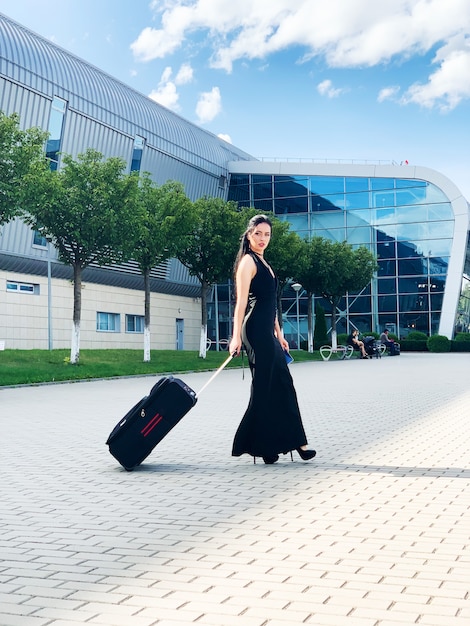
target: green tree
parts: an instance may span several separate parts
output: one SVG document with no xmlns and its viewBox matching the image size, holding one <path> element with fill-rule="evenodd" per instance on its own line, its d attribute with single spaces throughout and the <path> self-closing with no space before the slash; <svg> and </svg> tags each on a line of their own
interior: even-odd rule
<svg viewBox="0 0 470 626">
<path fill-rule="evenodd" d="M 194 225 L 192 204 L 186 195 L 182 183 L 170 181 L 159 187 L 151 180 L 148 174 L 144 174 L 141 179 L 138 192 L 138 201 L 141 217 L 133 258 L 138 264 L 144 279 L 144 362 L 150 362 L 150 275 L 152 268 L 171 257 L 175 257 L 189 246 L 189 237 Z"/>
<path fill-rule="evenodd" d="M 9 116 L 0 111 L 0 226 L 21 213 L 23 188 L 27 184 L 25 178 L 30 173 L 40 164 L 46 164 L 44 145 L 47 137 L 46 133 L 37 128 L 23 130 L 19 129 L 19 117 L 16 113 Z M 33 180 L 29 177 L 29 183 L 35 186 Z"/>
<path fill-rule="evenodd" d="M 369 283 L 377 269 L 377 263 L 373 254 L 364 246 L 354 248 L 346 242 L 333 242 L 321 237 L 314 237 L 309 241 L 305 241 L 303 253 L 302 271 L 299 275 L 299 280 L 307 292 L 309 300 L 309 323 L 310 325 L 313 294 L 321 295 L 331 304 L 331 334 L 332 346 L 335 350 L 337 346 L 336 331 L 336 310 L 342 298 L 349 291 L 358 291 L 362 289 Z"/>
<path fill-rule="evenodd" d="M 93 263 L 104 265 L 128 259 L 132 255 L 133 237 L 129 234 L 138 231 L 140 217 L 138 212 L 136 199 L 138 183 L 137 176 L 124 174 L 126 163 L 118 158 L 103 159 L 103 154 L 89 148 L 74 161 L 70 155 L 63 155 L 63 168 L 56 172 L 47 169 L 32 175 L 36 182 L 36 189 L 29 188 L 24 200 L 28 213 L 24 218 L 33 228 L 40 231 L 58 250 L 59 259 L 73 268 L 74 301 L 73 308 L 73 327 L 70 362 L 75 365 L 79 360 L 82 280 L 82 270 Z"/>
<path fill-rule="evenodd" d="M 219 198 L 213 198 L 203 197 L 193 203 L 195 221 L 190 233 L 190 237 L 187 247 L 176 256 L 187 267 L 191 275 L 197 277 L 201 285 L 201 330 L 199 356 L 205 358 L 206 354 L 207 330 L 207 302 L 209 291 L 212 285 L 225 281 L 231 276 L 233 265 L 238 249 L 241 230 L 241 214 L 237 210 L 237 205 L 233 202 L 227 202 Z"/>
</svg>

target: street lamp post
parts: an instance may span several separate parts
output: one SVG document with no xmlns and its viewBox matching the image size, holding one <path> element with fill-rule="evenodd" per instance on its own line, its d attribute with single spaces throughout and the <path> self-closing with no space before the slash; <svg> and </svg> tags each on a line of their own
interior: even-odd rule
<svg viewBox="0 0 470 626">
<path fill-rule="evenodd" d="M 302 286 L 300 283 L 296 282 L 291 285 L 293 290 L 296 292 L 296 305 L 297 327 L 297 349 L 300 349 L 300 328 L 299 305 L 299 293 L 302 288 Z"/>
</svg>

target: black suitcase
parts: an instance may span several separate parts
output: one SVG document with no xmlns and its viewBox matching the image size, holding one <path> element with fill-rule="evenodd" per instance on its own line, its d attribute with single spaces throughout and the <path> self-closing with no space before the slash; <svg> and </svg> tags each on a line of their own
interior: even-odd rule
<svg viewBox="0 0 470 626">
<path fill-rule="evenodd" d="M 130 471 L 140 464 L 151 453 L 154 448 L 196 403 L 197 399 L 196 393 L 180 379 L 172 376 L 168 376 L 160 379 L 153 387 L 148 395 L 143 398 L 133 407 L 127 413 L 113 429 L 106 442 L 109 447 L 109 451 L 126 470 Z"/>
<path fill-rule="evenodd" d="M 109 447 L 109 451 L 126 470 L 130 471 L 140 464 L 151 453 L 154 448 L 184 416 L 195 405 L 200 394 L 224 368 L 232 358 L 231 354 L 205 384 L 198 394 L 179 378 L 168 376 L 161 378 L 152 388 L 149 394 L 143 398 L 134 406 L 128 412 L 118 423 L 112 431 L 106 442 Z"/>
</svg>

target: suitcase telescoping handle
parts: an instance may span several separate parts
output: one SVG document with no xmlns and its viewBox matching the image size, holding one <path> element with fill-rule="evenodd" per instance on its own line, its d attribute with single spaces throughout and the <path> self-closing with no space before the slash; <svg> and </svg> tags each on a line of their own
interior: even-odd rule
<svg viewBox="0 0 470 626">
<path fill-rule="evenodd" d="M 211 377 L 203 386 L 197 393 L 196 395 L 197 399 L 200 395 L 206 388 L 215 378 L 226 366 L 232 359 L 234 356 L 234 354 L 231 354 L 214 373 Z"/>
</svg>

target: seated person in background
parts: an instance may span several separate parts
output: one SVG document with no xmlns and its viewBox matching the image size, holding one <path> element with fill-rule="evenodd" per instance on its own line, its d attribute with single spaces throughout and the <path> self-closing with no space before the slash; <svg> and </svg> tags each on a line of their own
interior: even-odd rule
<svg viewBox="0 0 470 626">
<path fill-rule="evenodd" d="M 390 355 L 392 356 L 397 354 L 397 350 L 395 348 L 395 342 L 389 338 L 387 329 L 386 329 L 381 333 L 380 338 L 380 342 L 386 346 L 390 351 Z"/>
<path fill-rule="evenodd" d="M 347 344 L 352 346 L 355 350 L 359 350 L 361 353 L 361 358 L 369 358 L 365 349 L 364 344 L 358 337 L 359 332 L 355 328 L 350 334 L 347 339 Z"/>
</svg>

